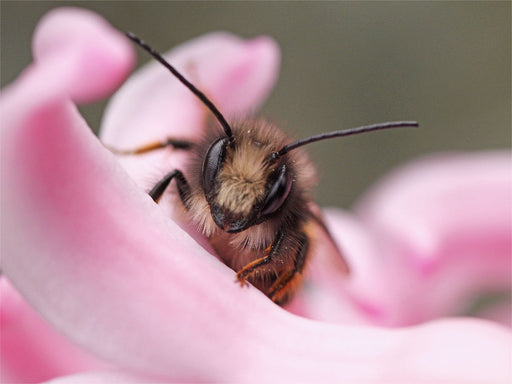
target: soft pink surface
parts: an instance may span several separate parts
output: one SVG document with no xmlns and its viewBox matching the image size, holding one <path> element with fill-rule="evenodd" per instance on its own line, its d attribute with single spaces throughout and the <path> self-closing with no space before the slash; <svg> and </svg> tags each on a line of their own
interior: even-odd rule
<svg viewBox="0 0 512 384">
<path fill-rule="evenodd" d="M 83 350 L 58 333 L 32 308 L 28 304 L 3 276 L 0 280 L 0 324 L 1 328 L 0 349 L 2 360 L 0 381 L 4 383 L 19 382 L 29 383 L 36 382 L 70 374 L 77 372 L 109 368 L 108 364 Z"/>
<path fill-rule="evenodd" d="M 511 337 L 509 329 L 487 321 L 463 319 L 437 321 L 414 327 L 395 329 L 328 324 L 295 316 L 278 307 L 254 288 L 242 289 L 235 282 L 235 273 L 218 261 L 153 203 L 132 173 L 141 172 L 147 164 L 121 163 L 95 138 L 71 101 L 89 101 L 115 88 L 131 66 L 133 54 L 124 37 L 106 25 L 98 16 L 76 9 L 55 10 L 38 28 L 33 42 L 37 60 L 0 98 L 1 134 L 2 269 L 20 294 L 63 338 L 48 329 L 5 279 L 2 283 L 2 332 L 5 319 L 20 318 L 19 322 L 10 320 L 9 338 L 2 342 L 2 370 L 14 381 L 49 379 L 41 359 L 31 373 L 17 360 L 13 345 L 25 343 L 27 333 L 18 327 L 26 317 L 33 332 L 41 326 L 41 336 L 69 355 L 52 357 L 53 375 L 89 371 L 56 382 L 139 382 L 158 375 L 162 381 L 291 382 L 304 381 L 370 383 L 451 382 L 508 382 L 510 378 Z M 446 161 L 446 166 L 427 163 L 412 169 L 443 185 L 440 191 L 432 181 L 415 190 L 416 180 L 405 171 L 361 202 L 358 217 L 340 211 L 329 213 L 329 224 L 354 272 L 348 280 L 338 278 L 317 262 L 311 276 L 312 294 L 333 304 L 332 321 L 395 324 L 409 324 L 445 314 L 476 281 L 476 288 L 510 288 L 510 281 L 500 269 L 510 267 L 510 180 L 503 170 L 511 164 L 509 154 L 486 154 Z M 261 102 L 276 78 L 278 55 L 275 43 L 266 37 L 246 42 L 227 34 L 213 34 L 177 49 L 177 61 L 190 68 L 209 95 L 230 114 L 244 113 Z M 132 145 L 147 137 L 183 132 L 184 123 L 190 123 L 192 137 L 201 128 L 205 111 L 175 85 L 156 87 L 155 92 L 169 93 L 165 101 L 157 98 L 144 86 L 145 78 L 163 70 L 155 65 L 135 78 L 116 98 L 105 122 L 103 136 L 108 145 Z M 321 311 L 327 321 L 331 313 L 310 301 L 306 289 L 292 306 L 313 318 Z M 482 162 L 486 170 L 485 193 L 465 173 L 472 174 Z M 474 199 L 446 198 L 461 185 Z M 187 113 L 175 115 L 169 107 L 177 102 Z M 105 370 L 101 358 L 118 367 L 117 371 Z M 451 210 L 437 208 L 451 201 L 460 205 Z M 181 163 L 169 155 L 168 166 Z M 474 219 L 482 220 L 482 228 L 469 222 Z M 88 352 L 77 353 L 73 342 Z M 395 200 L 395 193 L 402 193 L 403 199 Z M 110 83 L 102 75 L 111 72 Z M 212 54 L 207 47 L 218 45 Z M 456 281 L 453 290 L 446 282 Z"/>
<path fill-rule="evenodd" d="M 322 297 L 307 301 L 311 304 L 308 316 L 324 320 L 358 323 L 362 321 L 389 326 L 411 325 L 444 316 L 464 314 L 485 295 L 489 296 L 489 305 L 495 303 L 499 309 L 500 316 L 488 306 L 483 308 L 492 318 L 510 326 L 511 322 L 510 301 L 511 269 L 512 219 L 512 177 L 510 152 L 461 153 L 431 156 L 418 160 L 388 175 L 357 202 L 354 215 L 335 209 L 326 210 L 326 216 L 340 248 L 347 258 L 352 271 L 349 281 L 342 281 L 327 264 L 315 263 L 313 278 L 315 285 L 333 287 L 334 291 L 321 292 Z M 355 308 L 359 309 L 354 314 L 363 315 L 363 319 L 350 313 Z M 336 296 L 345 298 L 348 302 L 340 303 Z M 330 301 L 328 294 L 335 295 Z"/>
</svg>

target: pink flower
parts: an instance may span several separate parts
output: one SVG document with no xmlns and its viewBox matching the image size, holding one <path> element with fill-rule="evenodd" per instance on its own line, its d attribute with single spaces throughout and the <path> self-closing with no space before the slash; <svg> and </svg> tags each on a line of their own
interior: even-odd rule
<svg viewBox="0 0 512 384">
<path fill-rule="evenodd" d="M 413 383 L 417 382 L 460 383 L 506 383 L 511 380 L 511 330 L 488 320 L 460 318 L 422 322 L 455 314 L 480 293 L 510 291 L 511 243 L 511 192 L 510 153 L 453 154 L 421 160 L 387 177 L 356 205 L 355 213 L 327 210 L 328 223 L 353 271 L 347 280 L 337 272 L 328 250 L 317 252 L 306 289 L 301 290 L 288 309 L 318 322 L 291 313 L 277 306 L 254 288 L 242 289 L 234 282 L 236 274 L 211 255 L 203 239 L 183 222 L 176 222 L 171 193 L 157 206 L 144 192 L 162 173 L 182 165 L 185 155 L 176 151 L 158 151 L 143 156 L 115 158 L 91 132 L 73 104 L 102 98 L 121 83 L 134 63 L 134 52 L 128 40 L 95 14 L 79 9 L 59 9 L 46 16 L 36 30 L 33 46 L 35 61 L 0 97 L 2 160 L 2 238 L 1 323 L 2 381 L 35 382 L 62 377 L 54 382 L 124 382 L 161 381 Z M 214 33 L 177 47 L 169 56 L 175 65 L 190 74 L 196 84 L 209 95 L 227 116 L 249 113 L 261 103 L 275 81 L 279 54 L 275 43 L 266 36 L 246 41 L 225 33 Z M 105 117 L 101 135 L 104 142 L 122 150 L 168 136 L 197 138 L 208 116 L 198 101 L 159 65 L 154 62 L 133 76 L 115 96 Z M 508 303 L 494 308 L 494 317 L 510 310 Z"/>
</svg>

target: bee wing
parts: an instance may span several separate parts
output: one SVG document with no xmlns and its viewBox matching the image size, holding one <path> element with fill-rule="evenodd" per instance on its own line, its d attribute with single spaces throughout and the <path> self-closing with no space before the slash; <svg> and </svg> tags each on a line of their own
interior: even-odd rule
<svg viewBox="0 0 512 384">
<path fill-rule="evenodd" d="M 312 232 L 311 235 L 313 237 L 315 244 L 315 251 L 316 257 L 320 258 L 323 267 L 329 267 L 344 275 L 348 275 L 350 272 L 350 267 L 325 223 L 321 210 L 316 204 L 310 203 L 308 207 L 311 217 L 309 227 Z"/>
</svg>

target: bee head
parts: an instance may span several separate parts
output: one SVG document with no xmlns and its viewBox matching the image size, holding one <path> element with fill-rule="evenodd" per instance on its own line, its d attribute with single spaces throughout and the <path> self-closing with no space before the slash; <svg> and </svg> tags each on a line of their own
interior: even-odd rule
<svg viewBox="0 0 512 384">
<path fill-rule="evenodd" d="M 207 202 L 210 206 L 211 215 L 217 226 L 229 233 L 237 233 L 263 221 L 276 214 L 283 205 L 289 195 L 292 185 L 292 173 L 285 161 L 274 162 L 269 160 L 269 156 L 272 152 L 271 143 L 260 142 L 249 134 L 233 140 L 224 137 L 216 140 L 209 148 L 204 159 L 202 169 L 202 183 Z"/>
</svg>

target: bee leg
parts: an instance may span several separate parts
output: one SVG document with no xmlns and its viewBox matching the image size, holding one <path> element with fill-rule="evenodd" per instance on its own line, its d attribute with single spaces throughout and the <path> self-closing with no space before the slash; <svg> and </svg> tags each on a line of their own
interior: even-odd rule
<svg viewBox="0 0 512 384">
<path fill-rule="evenodd" d="M 302 278 L 301 272 L 303 271 L 309 249 L 309 241 L 307 235 L 302 232 L 299 242 L 299 246 L 296 253 L 293 269 L 290 270 L 281 275 L 273 284 L 270 288 L 268 293 L 268 297 L 278 304 L 283 305 L 291 298 L 290 293 L 292 293 L 290 289 L 297 278 L 299 273 Z"/>
<path fill-rule="evenodd" d="M 280 248 L 282 244 L 284 237 L 283 232 L 279 232 L 275 239 L 272 243 L 265 251 L 265 256 L 255 260 L 243 267 L 237 274 L 237 279 L 242 286 L 247 285 L 246 278 L 255 273 L 257 269 L 258 269 L 274 260 L 278 254 Z"/>
<path fill-rule="evenodd" d="M 122 155 L 134 155 L 143 154 L 155 150 L 164 148 L 169 146 L 175 149 L 184 150 L 190 150 L 194 145 L 194 143 L 185 140 L 181 140 L 172 138 L 168 138 L 164 141 L 157 141 L 149 143 L 137 148 L 129 150 L 120 150 L 113 148 L 107 146 L 108 149 L 115 154 Z"/>
<path fill-rule="evenodd" d="M 188 201 L 190 194 L 190 188 L 182 172 L 178 170 L 174 170 L 165 175 L 160 181 L 156 183 L 154 187 L 148 193 L 153 200 L 158 203 L 163 194 L 165 190 L 173 179 L 177 180 L 176 181 L 179 196 L 182 202 L 187 209 L 189 209 Z"/>
</svg>

